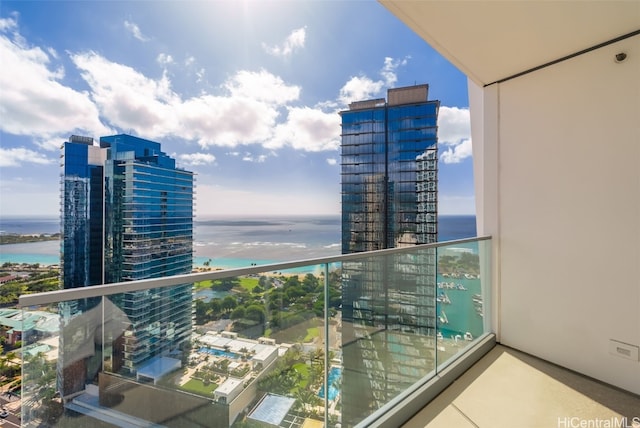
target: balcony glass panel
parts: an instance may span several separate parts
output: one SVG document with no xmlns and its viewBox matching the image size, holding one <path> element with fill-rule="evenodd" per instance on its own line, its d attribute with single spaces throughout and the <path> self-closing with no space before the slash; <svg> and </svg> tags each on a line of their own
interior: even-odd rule
<svg viewBox="0 0 640 428">
<path fill-rule="evenodd" d="M 137 426 L 198 427 L 300 426 L 309 420 L 328 427 L 365 426 L 368 421 L 429 379 L 488 330 L 488 269 L 489 240 L 466 240 L 455 243 L 421 245 L 404 248 L 223 271 L 209 271 L 175 277 L 129 282 L 20 297 L 24 315 L 40 314 L 43 321 L 23 330 L 22 426 Z"/>
<path fill-rule="evenodd" d="M 436 299 L 437 323 L 437 353 L 438 369 L 443 368 L 463 353 L 474 343 L 475 339 L 490 331 L 489 321 L 491 312 L 489 307 L 490 299 L 489 291 L 490 283 L 490 240 L 455 243 L 437 247 L 437 295 Z"/>
</svg>

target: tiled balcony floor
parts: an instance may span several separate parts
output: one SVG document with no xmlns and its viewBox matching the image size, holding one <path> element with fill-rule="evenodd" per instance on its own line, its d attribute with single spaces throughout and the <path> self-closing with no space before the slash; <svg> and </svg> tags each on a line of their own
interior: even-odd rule
<svg viewBox="0 0 640 428">
<path fill-rule="evenodd" d="M 552 427 L 556 428 L 591 427 L 625 427 L 623 417 L 629 427 L 640 428 L 640 397 L 609 386 L 510 348 L 498 345 L 410 420 L 403 428 L 421 428 L 425 427 L 460 428 L 537 428 Z"/>
</svg>

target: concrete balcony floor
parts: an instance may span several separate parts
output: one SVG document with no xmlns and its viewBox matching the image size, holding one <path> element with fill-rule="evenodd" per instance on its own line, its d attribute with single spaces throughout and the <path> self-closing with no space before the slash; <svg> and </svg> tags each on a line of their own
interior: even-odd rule
<svg viewBox="0 0 640 428">
<path fill-rule="evenodd" d="M 587 427 L 627 427 L 640 428 L 640 397 L 507 347 L 498 344 L 486 355 L 402 427 L 407 428 L 449 428 L 453 427 L 460 428 L 538 428 L 549 427 L 562 428 Z"/>
</svg>

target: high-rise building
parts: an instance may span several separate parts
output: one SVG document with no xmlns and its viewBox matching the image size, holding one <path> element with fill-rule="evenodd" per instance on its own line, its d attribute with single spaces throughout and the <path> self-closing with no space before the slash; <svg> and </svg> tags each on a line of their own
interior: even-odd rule
<svg viewBox="0 0 640 428">
<path fill-rule="evenodd" d="M 387 98 L 354 102 L 342 113 L 342 253 L 350 253 L 400 247 L 437 241 L 437 121 L 439 101 L 428 101 L 428 84 L 388 90 Z M 343 345 L 342 421 L 345 428 L 354 425 L 432 369 L 433 358 L 429 338 L 435 337 L 436 315 L 435 295 L 436 279 L 434 250 L 428 249 L 417 255 L 374 256 L 363 261 L 343 263 L 342 341 Z"/>
<path fill-rule="evenodd" d="M 192 268 L 193 218 L 193 173 L 177 168 L 174 160 L 163 152 L 159 143 L 127 135 L 101 137 L 98 145 L 93 138 L 74 136 L 62 145 L 61 250 L 61 283 L 63 288 L 74 288 L 190 273 Z M 84 390 L 87 383 L 94 382 L 98 372 L 107 365 L 111 372 L 133 375 L 154 357 L 178 356 L 182 346 L 189 341 L 192 325 L 192 284 L 185 284 L 177 287 L 160 288 L 145 292 L 130 292 L 111 296 L 109 302 L 85 300 L 61 303 L 60 310 L 63 329 L 59 366 L 59 388 L 63 397 Z M 113 329 L 96 331 L 91 328 L 92 312 L 111 315 Z"/>
<path fill-rule="evenodd" d="M 381 99 L 354 102 L 349 105 L 349 110 L 342 112 L 342 253 L 349 253 L 433 242 L 437 242 L 437 120 L 439 101 L 428 101 L 428 85 L 419 85 L 388 90 L 388 101 Z"/>
</svg>

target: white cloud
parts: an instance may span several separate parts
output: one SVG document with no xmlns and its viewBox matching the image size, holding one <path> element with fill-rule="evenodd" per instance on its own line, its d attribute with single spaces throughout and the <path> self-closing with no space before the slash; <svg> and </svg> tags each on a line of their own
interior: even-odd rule
<svg viewBox="0 0 640 428">
<path fill-rule="evenodd" d="M 156 60 L 160 65 L 164 66 L 175 63 L 174 62 L 174 60 L 172 56 L 168 54 L 162 53 L 161 53 L 157 56 Z"/>
<path fill-rule="evenodd" d="M 176 126 L 176 117 L 170 105 L 180 103 L 179 97 L 171 90 L 169 78 L 165 73 L 159 80 L 150 79 L 130 67 L 112 62 L 93 52 L 72 55 L 72 59 L 91 88 L 93 101 L 99 106 L 101 115 L 118 128 L 128 130 L 132 129 L 143 135 L 153 138 L 168 135 Z"/>
<path fill-rule="evenodd" d="M 256 72 L 245 71 L 243 70 L 238 72 L 227 81 L 224 85 L 230 92 L 232 97 L 238 97 L 262 101 L 271 104 L 283 105 L 291 101 L 298 100 L 300 93 L 300 87 L 287 85 L 281 78 L 263 70 Z"/>
<path fill-rule="evenodd" d="M 202 68 L 195 72 L 197 78 L 195 82 L 200 83 L 204 82 L 205 78 L 205 70 L 206 69 Z"/>
<path fill-rule="evenodd" d="M 69 134 L 97 136 L 125 131 L 153 139 L 173 137 L 196 142 L 202 147 L 219 146 L 232 147 L 255 144 L 271 149 L 287 146 L 303 151 L 335 150 L 339 147 L 340 117 L 333 111 L 326 113 L 327 106 L 301 107 L 291 105 L 300 98 L 300 88 L 265 70 L 252 71 L 241 70 L 232 75 L 220 86 L 222 93 L 215 95 L 206 92 L 185 99 L 173 89 L 171 79 L 166 70 L 160 78 L 150 78 L 129 66 L 111 61 L 93 51 L 70 54 L 70 58 L 89 88 L 87 92 L 79 92 L 60 83 L 65 70 L 52 66 L 52 51 L 44 48 L 22 45 L 0 33 L 0 53 L 7 66 L 0 68 L 0 84 L 4 88 L 0 106 L 3 116 L 0 127 L 3 132 L 32 137 L 36 145 L 47 150 L 55 150 Z M 343 94 L 362 96 L 378 90 L 384 85 L 383 81 L 374 82 L 367 78 L 355 78 L 343 88 Z M 161 64 L 175 63 L 175 58 L 162 52 L 156 59 Z M 389 72 L 400 63 L 387 58 L 383 69 Z M 289 40 L 301 40 L 304 32 L 293 32 Z M 184 158 L 185 162 L 204 162 L 205 158 Z M 14 28 L 13 21 L 4 20 L 3 28 Z M 251 157 L 255 162 L 265 159 Z"/>
<path fill-rule="evenodd" d="M 375 81 L 364 75 L 351 77 L 340 90 L 338 101 L 343 105 L 347 105 L 352 102 L 373 99 L 377 97 L 382 98 L 381 91 L 385 88 L 393 88 L 397 80 L 397 76 L 396 71 L 399 67 L 407 64 L 409 57 L 399 60 L 395 60 L 390 57 L 385 57 L 383 66 L 380 72 L 382 79 Z"/>
<path fill-rule="evenodd" d="M 354 101 L 360 101 L 372 99 L 379 95 L 385 83 L 382 80 L 374 81 L 368 77 L 364 76 L 356 76 L 350 78 L 340 90 L 339 99 L 342 104 L 347 105 Z"/>
<path fill-rule="evenodd" d="M 5 149 L 0 147 L 0 167 L 15 167 L 20 166 L 25 163 L 44 164 L 49 164 L 54 161 L 45 156 L 41 153 L 28 149 L 22 147 Z"/>
<path fill-rule="evenodd" d="M 332 166 L 337 164 L 337 159 L 333 158 L 327 158 L 326 161 L 329 165 L 333 165 Z"/>
<path fill-rule="evenodd" d="M 471 139 L 465 139 L 460 143 L 454 146 L 450 146 L 441 154 L 440 159 L 446 164 L 460 163 L 463 160 L 467 158 L 472 156 L 472 143 Z"/>
<path fill-rule="evenodd" d="M 143 35 L 138 25 L 130 21 L 126 20 L 125 19 L 124 24 L 125 29 L 129 31 L 135 38 L 143 42 L 149 41 L 150 39 Z"/>
<path fill-rule="evenodd" d="M 240 144 L 253 144 L 260 143 L 265 140 L 271 135 L 278 113 L 275 107 L 259 101 L 247 98 L 219 97 L 205 95 L 190 99 L 177 106 L 175 112 L 179 120 L 179 131 L 183 138 L 195 140 L 203 147 L 215 145 L 220 146 L 234 147 Z"/>
<path fill-rule="evenodd" d="M 267 156 L 263 155 L 255 156 L 248 152 L 243 156 L 242 160 L 247 162 L 264 163 L 266 160 Z"/>
<path fill-rule="evenodd" d="M 45 138 L 41 139 L 37 138 L 33 141 L 35 145 L 47 151 L 59 151 L 60 147 L 63 142 L 68 141 L 69 135 L 63 136 L 62 134 L 57 136 L 53 136 L 50 138 Z"/>
<path fill-rule="evenodd" d="M 441 106 L 439 110 L 438 119 L 438 142 L 442 148 L 446 149 L 441 153 L 440 158 L 445 164 L 459 163 L 464 159 L 472 156 L 472 147 L 470 125 L 470 116 L 468 108 L 462 108 Z"/>
<path fill-rule="evenodd" d="M 399 66 L 403 66 L 407 64 L 410 57 L 406 57 L 400 60 L 395 60 L 390 57 L 385 57 L 384 61 L 384 65 L 380 73 L 384 79 L 386 87 L 393 88 L 397 81 L 397 76 L 396 71 Z"/>
<path fill-rule="evenodd" d="M 212 164 L 216 159 L 214 155 L 207 153 L 193 153 L 189 154 L 182 154 L 178 155 L 178 159 L 182 162 L 187 165 L 194 166 L 198 166 Z"/>
<path fill-rule="evenodd" d="M 121 129 L 132 130 L 149 138 L 173 136 L 196 141 L 203 147 L 214 145 L 232 147 L 241 144 L 259 144 L 272 138 L 279 113 L 279 107 L 297 99 L 300 92 L 300 87 L 286 84 L 282 79 L 264 70 L 253 72 L 242 70 L 230 77 L 222 86 L 229 94 L 221 96 L 206 94 L 184 100 L 172 90 L 170 78 L 166 73 L 159 79 L 148 78 L 130 67 L 112 62 L 93 52 L 72 55 L 74 62 L 91 88 L 92 96 L 102 115 L 109 123 Z"/>
<path fill-rule="evenodd" d="M 2 92 L 0 99 L 0 111 L 2 115 L 0 126 L 2 131 L 16 135 L 27 135 L 42 139 L 46 139 L 59 134 L 73 133 L 105 135 L 111 131 L 100 122 L 98 110 L 86 93 L 79 92 L 58 82 L 64 75 L 64 70 L 60 67 L 55 71 L 51 65 L 50 49 L 29 46 L 19 34 L 14 33 L 12 38 L 0 34 L 0 57 L 3 63 L 0 69 L 0 85 Z M 12 25 L 4 23 L 5 28 Z"/>
<path fill-rule="evenodd" d="M 53 59 L 58 59 L 59 57 L 57 51 L 53 48 L 48 46 L 47 51 L 51 57 L 55 58 Z"/>
<path fill-rule="evenodd" d="M 438 140 L 439 144 L 450 145 L 458 145 L 462 140 L 469 139 L 471 135 L 470 126 L 470 116 L 468 108 L 462 108 L 441 106 L 439 109 L 438 118 Z"/>
<path fill-rule="evenodd" d="M 306 26 L 292 31 L 281 45 L 269 46 L 264 43 L 262 44 L 263 48 L 267 53 L 275 56 L 286 57 L 290 56 L 294 51 L 299 49 L 304 48 L 306 36 Z"/>
<path fill-rule="evenodd" d="M 12 15 L 14 17 L 6 18 L 0 18 L 0 31 L 5 32 L 12 30 L 16 30 L 17 28 L 17 13 L 13 12 Z"/>
<path fill-rule="evenodd" d="M 286 122 L 278 125 L 275 130 L 273 138 L 266 142 L 263 146 L 274 149 L 285 146 L 289 146 L 295 149 L 313 152 L 328 150 L 336 150 L 340 144 L 340 116 L 334 112 L 326 113 L 320 110 L 307 107 L 288 107 L 288 116 Z"/>
</svg>

